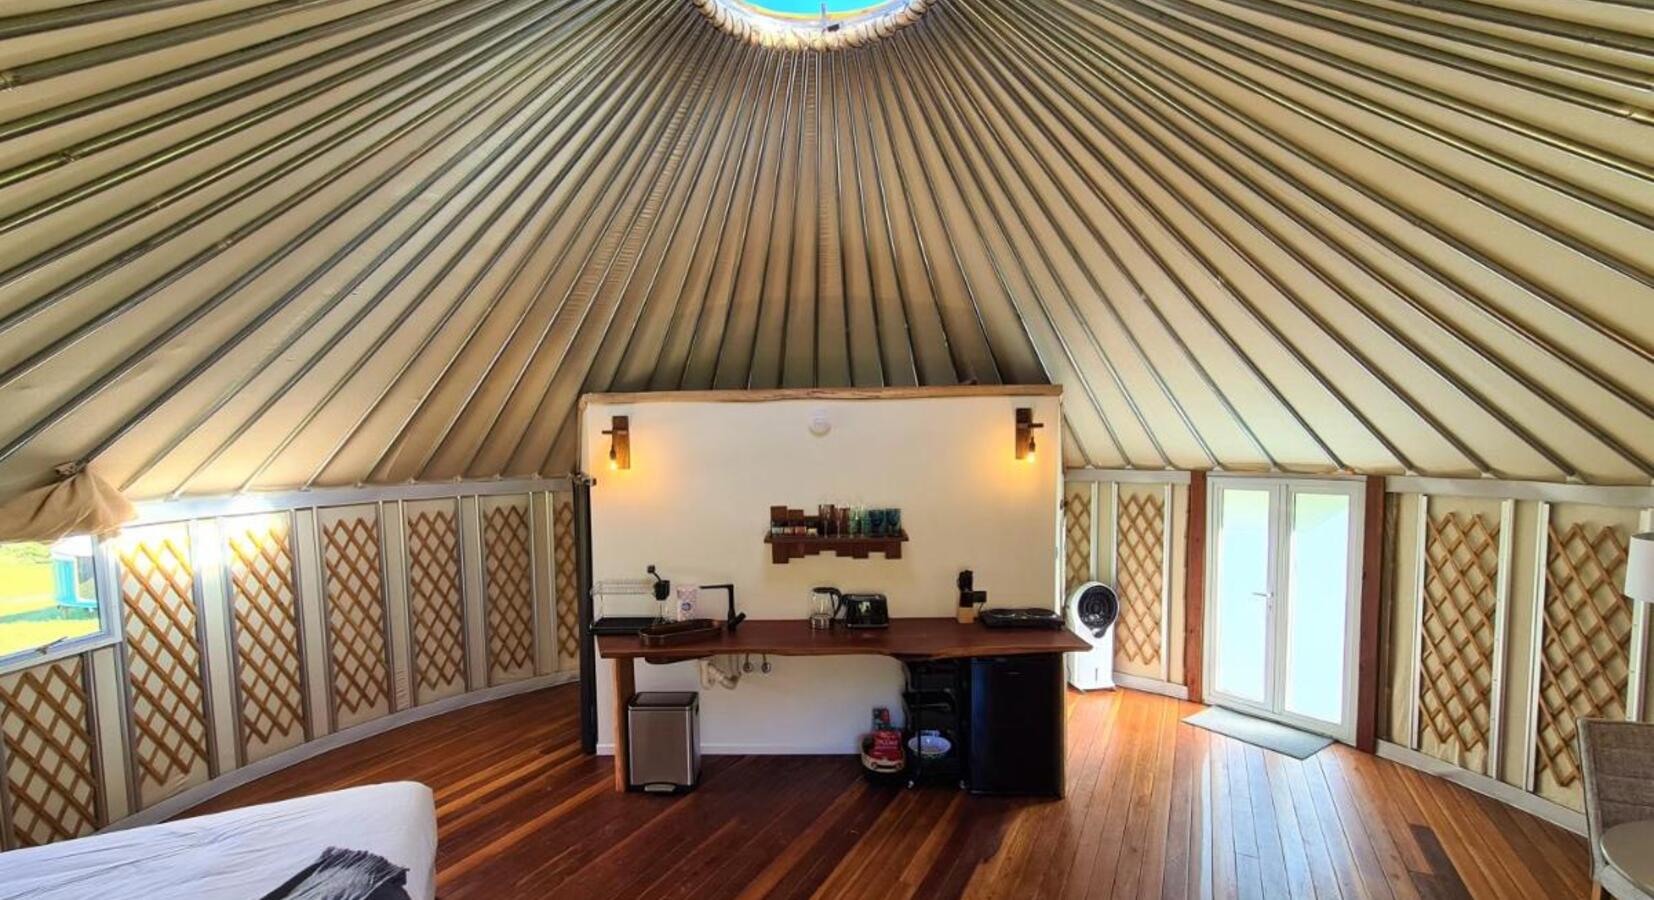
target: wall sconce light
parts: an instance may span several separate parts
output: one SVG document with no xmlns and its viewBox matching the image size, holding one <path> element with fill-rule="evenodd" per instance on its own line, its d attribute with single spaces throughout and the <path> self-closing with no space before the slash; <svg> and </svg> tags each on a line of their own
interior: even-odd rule
<svg viewBox="0 0 1654 900">
<path fill-rule="evenodd" d="M 1019 460 L 1025 460 L 1031 463 L 1035 460 L 1036 452 L 1036 443 L 1034 430 L 1043 427 L 1043 423 L 1035 422 L 1032 417 L 1032 409 L 1027 407 L 1016 408 L 1015 423 L 1015 458 Z"/>
<path fill-rule="evenodd" d="M 611 436 L 611 443 L 608 456 L 610 470 L 625 470 L 630 468 L 629 416 L 612 416 L 612 424 L 610 429 L 604 430 L 600 433 Z"/>
</svg>

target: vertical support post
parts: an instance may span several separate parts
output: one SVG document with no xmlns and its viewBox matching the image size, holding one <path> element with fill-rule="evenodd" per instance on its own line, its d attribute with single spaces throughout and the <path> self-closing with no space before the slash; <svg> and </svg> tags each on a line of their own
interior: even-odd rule
<svg viewBox="0 0 1654 900">
<path fill-rule="evenodd" d="M 1119 534 L 1120 521 L 1119 510 L 1119 500 L 1120 486 L 1118 482 L 1110 482 L 1109 491 L 1110 506 L 1108 516 L 1110 534 L 1109 563 L 1110 568 L 1107 581 L 1118 589 L 1120 582 L 1120 574 L 1119 551 L 1120 547 Z M 1100 577 L 1100 573 L 1096 573 L 1094 577 Z"/>
<path fill-rule="evenodd" d="M 1162 545 L 1160 607 L 1160 680 L 1170 681 L 1170 638 L 1172 591 L 1173 534 L 1174 528 L 1173 511 L 1174 489 L 1172 483 L 1166 483 L 1162 490 Z"/>
<path fill-rule="evenodd" d="M 627 789 L 627 762 L 629 754 L 629 731 L 627 719 L 627 707 L 630 699 L 635 690 L 635 664 L 631 658 L 614 658 L 612 662 L 614 689 L 613 707 L 614 717 L 614 786 L 616 791 L 624 793 Z"/>
<path fill-rule="evenodd" d="M 1508 628 L 1512 574 L 1511 570 L 1515 533 L 1515 500 L 1507 498 L 1501 502 L 1500 532 L 1498 546 L 1498 569 L 1495 600 L 1493 670 L 1492 676 L 1487 773 L 1492 778 L 1502 780 L 1504 770 L 1503 757 L 1505 745 L 1505 698 L 1507 682 Z"/>
<path fill-rule="evenodd" d="M 9 768 L 4 741 L 0 741 L 0 852 L 17 848 L 11 798 L 11 787 L 7 775 Z M 88 704 L 92 700 L 89 695 Z M 89 656 L 87 664 L 89 668 Z"/>
<path fill-rule="evenodd" d="M 1358 647 L 1356 748 L 1370 754 L 1376 751 L 1377 714 L 1379 694 L 1379 654 L 1381 623 L 1380 617 L 1385 480 L 1382 476 L 1368 476 L 1365 486 L 1362 568 L 1360 587 L 1360 619 Z"/>
<path fill-rule="evenodd" d="M 1542 675 L 1541 656 L 1546 625 L 1545 605 L 1549 576 L 1549 545 L 1551 514 L 1551 503 L 1543 501 L 1538 504 L 1536 516 L 1537 526 L 1534 567 L 1535 576 L 1531 610 L 1530 644 L 1528 648 L 1528 695 L 1525 699 L 1527 711 L 1524 741 L 1524 769 L 1520 784 L 1529 793 L 1535 792 L 1540 684 Z"/>
<path fill-rule="evenodd" d="M 1421 748 L 1421 688 L 1424 632 L 1423 625 L 1427 580 L 1426 572 L 1430 522 L 1429 515 L 1430 495 L 1420 493 L 1415 520 L 1414 575 L 1411 589 L 1414 606 L 1410 627 L 1411 647 L 1408 684 L 1410 693 L 1408 699 L 1407 746 L 1415 750 Z"/>
<path fill-rule="evenodd" d="M 94 668 L 94 651 L 87 651 L 80 656 L 83 694 L 85 698 L 86 724 L 90 747 L 91 775 L 94 788 L 94 824 L 99 830 L 110 822 L 107 798 L 107 784 L 103 754 L 103 737 L 99 721 L 96 679 Z M 8 770 L 2 757 L 0 757 L 0 779 L 4 779 Z M 0 784 L 0 794 L 9 785 Z"/>
<path fill-rule="evenodd" d="M 390 578 L 391 530 L 387 515 L 387 501 L 381 500 L 375 502 L 377 548 L 378 552 L 381 612 L 383 619 L 382 630 L 389 681 L 387 699 L 388 711 L 393 713 L 412 704 L 406 701 L 412 694 L 411 681 L 407 679 L 412 667 L 400 665 L 401 648 L 407 647 L 411 660 L 411 639 L 405 643 L 399 639 L 398 617 L 395 612 L 398 604 L 393 601 L 394 590 Z M 396 548 L 398 560 L 405 572 L 406 546 L 402 544 Z M 403 535 L 399 526 L 397 533 L 399 539 Z M 400 512 L 400 501 L 393 506 Z M 398 582 L 397 589 L 405 585 Z"/>
<path fill-rule="evenodd" d="M 1627 697 L 1626 703 L 1627 721 L 1640 722 L 1644 720 L 1647 706 L 1644 692 L 1646 664 L 1649 645 L 1649 621 L 1648 604 L 1627 598 L 1632 609 L 1633 619 L 1629 650 Z M 1639 515 L 1637 533 L 1645 532 L 1654 527 L 1654 510 L 1644 510 Z"/>
<path fill-rule="evenodd" d="M 542 539 L 549 540 L 539 527 L 539 516 L 535 514 L 537 492 L 530 492 L 526 498 L 530 556 L 529 560 L 531 619 L 531 657 L 530 662 L 532 674 L 536 676 L 543 674 L 541 663 L 541 641 L 543 627 L 541 609 L 541 586 L 540 565 L 546 555 L 540 550 Z"/>
<path fill-rule="evenodd" d="M 1208 476 L 1204 471 L 1191 472 L 1189 487 L 1189 510 L 1186 534 L 1185 573 L 1184 662 L 1185 681 L 1190 702 L 1201 703 L 1204 696 L 1204 611 L 1206 588 L 1206 551 L 1208 524 Z"/>
<path fill-rule="evenodd" d="M 400 614 L 406 623 L 408 675 L 408 707 L 418 706 L 421 702 L 421 662 L 419 657 L 418 624 L 413 602 L 410 572 L 413 562 L 409 542 L 409 514 L 406 502 L 399 499 L 394 502 L 397 510 L 398 544 L 401 549 L 401 563 L 398 567 L 398 579 L 401 599 Z"/>
<path fill-rule="evenodd" d="M 1099 499 L 1100 487 L 1098 482 L 1092 481 L 1089 486 L 1090 497 L 1089 501 L 1087 529 L 1088 539 L 1088 580 L 1100 580 L 1099 539 L 1098 535 L 1100 519 Z"/>
<path fill-rule="evenodd" d="M 580 634 L 579 647 L 579 665 L 581 740 L 582 752 L 589 755 L 596 754 L 597 734 L 596 664 L 595 641 L 590 630 L 593 617 L 590 520 L 590 489 L 594 479 L 577 470 L 571 475 L 573 520 L 575 535 L 577 597 Z"/>
<path fill-rule="evenodd" d="M 218 577 L 223 573 L 213 560 L 220 547 L 217 519 L 186 520 L 183 526 L 191 575 L 192 601 L 195 607 L 194 634 L 198 648 L 203 725 L 206 734 L 208 778 L 215 778 L 235 766 L 224 766 L 219 714 L 223 705 L 214 696 L 214 684 L 220 684 L 227 690 L 234 677 L 229 674 L 227 658 L 222 674 L 215 678 L 215 667 L 221 654 L 210 634 L 227 633 L 216 621 L 219 612 L 228 608 Z"/>
</svg>

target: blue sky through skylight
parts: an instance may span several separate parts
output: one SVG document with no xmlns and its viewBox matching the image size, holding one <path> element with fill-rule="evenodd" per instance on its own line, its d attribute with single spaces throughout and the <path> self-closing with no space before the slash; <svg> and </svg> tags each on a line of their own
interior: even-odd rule
<svg viewBox="0 0 1654 900">
<path fill-rule="evenodd" d="M 858 43 L 912 20 L 934 0 L 695 0 L 696 4 L 734 33 L 763 44 L 794 47 L 822 47 Z"/>
<path fill-rule="evenodd" d="M 745 0 L 752 6 L 783 15 L 809 15 L 819 13 L 823 4 L 823 0 Z M 824 0 L 829 14 L 842 14 L 881 5 L 882 0 Z"/>
<path fill-rule="evenodd" d="M 824 4 L 829 17 L 840 19 L 874 11 L 893 5 L 891 0 L 737 0 L 738 3 L 760 12 L 788 18 L 807 17 L 819 17 Z"/>
</svg>

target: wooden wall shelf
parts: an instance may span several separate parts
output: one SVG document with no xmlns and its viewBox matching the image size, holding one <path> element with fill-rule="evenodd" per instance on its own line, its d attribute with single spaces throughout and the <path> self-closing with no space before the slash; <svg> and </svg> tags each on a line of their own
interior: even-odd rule
<svg viewBox="0 0 1654 900">
<path fill-rule="evenodd" d="M 864 559 L 875 553 L 881 553 L 888 559 L 901 559 L 902 545 L 909 538 L 903 529 L 895 536 L 818 536 L 796 535 L 766 535 L 764 541 L 771 546 L 772 563 L 783 564 L 795 559 L 831 552 L 840 557 Z"/>
</svg>

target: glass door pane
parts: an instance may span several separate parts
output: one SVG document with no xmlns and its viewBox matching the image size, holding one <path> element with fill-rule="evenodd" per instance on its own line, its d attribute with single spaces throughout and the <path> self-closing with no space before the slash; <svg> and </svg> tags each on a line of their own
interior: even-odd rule
<svg viewBox="0 0 1654 900">
<path fill-rule="evenodd" d="M 1303 491 L 1291 493 L 1289 551 L 1285 613 L 1286 617 L 1284 691 L 1283 702 L 1285 712 L 1336 725 L 1342 724 L 1344 710 L 1346 631 L 1351 586 L 1350 575 L 1352 497 L 1347 494 Z"/>
<path fill-rule="evenodd" d="M 1214 653 L 1214 687 L 1217 692 L 1251 703 L 1264 704 L 1269 701 L 1270 619 L 1271 520 L 1272 490 L 1219 488 L 1216 568 L 1214 586 L 1216 630 Z"/>
</svg>

